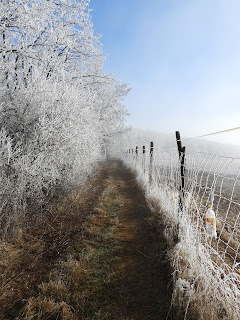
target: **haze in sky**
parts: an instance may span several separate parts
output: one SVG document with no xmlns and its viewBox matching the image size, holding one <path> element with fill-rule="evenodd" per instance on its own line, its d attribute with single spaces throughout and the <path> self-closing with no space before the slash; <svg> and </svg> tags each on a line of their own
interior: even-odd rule
<svg viewBox="0 0 240 320">
<path fill-rule="evenodd" d="M 132 89 L 125 103 L 131 115 L 127 121 L 134 126 L 143 129 L 153 129 L 162 132 L 171 133 L 179 130 L 183 137 L 193 137 L 212 132 L 240 126 L 240 21 L 239 17 L 240 7 L 240 2 L 236 0 L 181 0 L 91 0 L 90 5 L 92 9 L 93 22 L 96 32 L 102 34 L 103 50 L 107 55 L 106 71 L 115 73 L 116 77 L 127 83 Z M 240 130 L 228 133 L 210 137 L 209 140 L 233 144 L 240 144 Z"/>
</svg>

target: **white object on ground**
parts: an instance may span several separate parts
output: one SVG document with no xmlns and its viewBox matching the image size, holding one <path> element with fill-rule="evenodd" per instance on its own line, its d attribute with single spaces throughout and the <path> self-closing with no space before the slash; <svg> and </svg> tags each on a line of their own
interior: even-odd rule
<svg viewBox="0 0 240 320">
<path fill-rule="evenodd" d="M 209 206 L 206 212 L 206 216 L 205 214 L 206 220 L 206 230 L 208 237 L 215 239 L 217 238 L 216 225 L 216 217 L 214 212 L 212 208 L 212 207 Z"/>
</svg>

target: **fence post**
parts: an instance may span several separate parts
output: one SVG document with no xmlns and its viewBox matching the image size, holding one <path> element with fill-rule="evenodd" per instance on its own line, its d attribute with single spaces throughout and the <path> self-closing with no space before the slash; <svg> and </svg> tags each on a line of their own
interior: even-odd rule
<svg viewBox="0 0 240 320">
<path fill-rule="evenodd" d="M 176 138 L 179 156 L 180 164 L 180 173 L 181 177 L 179 189 L 179 219 L 182 215 L 184 202 L 184 192 L 185 174 L 185 145 L 183 148 L 181 140 L 180 133 L 179 131 L 176 131 Z M 177 229 L 178 237 L 178 241 L 179 239 L 179 221 L 178 224 L 178 231 Z"/>
<path fill-rule="evenodd" d="M 137 169 L 138 157 L 138 149 L 137 145 L 135 149 L 135 154 L 134 159 L 135 161 L 134 160 L 135 169 Z"/>
<path fill-rule="evenodd" d="M 145 153 L 146 149 L 145 151 L 145 146 L 143 146 L 143 157 L 142 164 L 144 173 L 145 175 Z"/>
<path fill-rule="evenodd" d="M 153 142 L 150 142 L 150 159 L 149 174 L 149 184 L 151 184 L 153 179 Z"/>
</svg>

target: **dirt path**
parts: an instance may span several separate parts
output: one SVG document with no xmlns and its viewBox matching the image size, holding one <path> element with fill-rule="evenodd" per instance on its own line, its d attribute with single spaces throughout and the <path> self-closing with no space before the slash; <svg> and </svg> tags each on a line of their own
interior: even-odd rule
<svg viewBox="0 0 240 320">
<path fill-rule="evenodd" d="M 166 244 L 162 234 L 163 227 L 157 226 L 145 200 L 143 192 L 136 183 L 134 175 L 127 169 L 123 165 L 120 161 L 111 161 L 109 164 L 109 178 L 113 186 L 112 196 L 118 194 L 118 200 L 120 207 L 118 214 L 119 222 L 116 228 L 116 239 L 119 243 L 119 249 L 117 253 L 119 268 L 122 268 L 122 279 L 120 281 L 115 302 L 116 307 L 114 319 L 130 319 L 134 320 L 149 319 L 166 319 L 170 309 L 171 291 L 171 279 L 169 271 L 169 267 L 165 260 Z M 168 318 L 171 319 L 171 314 Z"/>
<path fill-rule="evenodd" d="M 175 319 L 170 310 L 171 295 L 172 291 L 170 269 L 166 257 L 167 246 L 163 237 L 163 227 L 150 211 L 145 200 L 143 192 L 137 184 L 133 173 L 118 160 L 111 160 L 103 166 L 102 170 L 84 192 L 75 192 L 67 197 L 46 219 L 42 227 L 34 231 L 33 241 L 28 233 L 20 244 L 11 245 L 11 251 L 8 255 L 9 248 L 0 251 L 0 266 L 3 271 L 0 281 L 0 319 L 9 320 L 37 319 L 88 320 L 144 320 L 149 319 L 154 320 Z"/>
</svg>

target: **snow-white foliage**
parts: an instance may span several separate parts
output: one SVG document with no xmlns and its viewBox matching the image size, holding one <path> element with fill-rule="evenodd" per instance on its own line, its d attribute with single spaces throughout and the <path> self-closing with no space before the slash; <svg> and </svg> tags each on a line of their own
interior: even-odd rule
<svg viewBox="0 0 240 320">
<path fill-rule="evenodd" d="M 240 159 L 203 153 L 186 153 L 185 164 L 185 182 L 183 207 L 180 211 L 179 200 L 181 195 L 180 188 L 181 173 L 179 156 L 177 151 L 162 152 L 160 147 L 155 149 L 151 158 L 149 142 L 146 146 L 144 154 L 140 146 L 137 151 L 131 148 L 122 155 L 123 160 L 136 171 L 139 182 L 143 185 L 150 205 L 159 211 L 166 225 L 165 234 L 169 244 L 169 250 L 168 255 L 173 268 L 174 287 L 173 296 L 173 304 L 185 308 L 184 320 L 196 314 L 201 319 L 240 319 L 240 244 L 240 176 Z M 217 217 L 217 240 L 210 239 L 206 231 L 205 215 L 209 204 L 212 207 Z"/>
<path fill-rule="evenodd" d="M 0 176 L 0 224 L 2 232 L 6 233 L 14 226 L 23 222 L 27 208 L 41 206 L 54 192 L 80 184 L 98 161 L 104 158 L 108 141 L 110 137 L 124 130 L 124 120 L 127 114 L 121 100 L 129 93 L 126 85 L 119 82 L 110 75 L 105 74 L 103 69 L 105 59 L 98 36 L 94 34 L 89 7 L 89 0 L 48 0 L 24 0 L 18 1 L 8 0 L 0 2 Z"/>
</svg>

